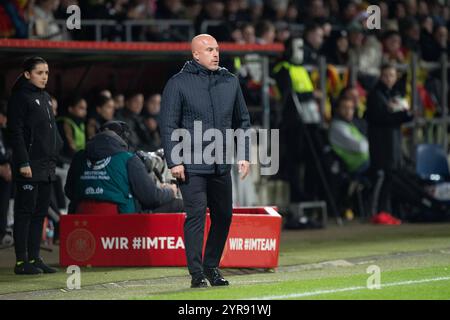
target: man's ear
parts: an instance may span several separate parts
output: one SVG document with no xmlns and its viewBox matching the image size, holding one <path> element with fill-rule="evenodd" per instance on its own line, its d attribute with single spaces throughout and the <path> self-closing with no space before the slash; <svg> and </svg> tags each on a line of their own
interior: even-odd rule
<svg viewBox="0 0 450 320">
<path fill-rule="evenodd" d="M 199 57 L 198 51 L 193 51 L 193 56 L 194 60 L 199 61 L 198 55 Z"/>
<path fill-rule="evenodd" d="M 24 74 L 25 78 L 29 80 L 31 77 L 30 73 L 27 71 L 25 71 Z"/>
</svg>

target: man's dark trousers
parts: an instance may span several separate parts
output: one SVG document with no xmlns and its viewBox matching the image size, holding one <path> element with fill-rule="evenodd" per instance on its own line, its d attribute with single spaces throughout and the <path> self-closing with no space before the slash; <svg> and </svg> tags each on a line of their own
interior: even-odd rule
<svg viewBox="0 0 450 320">
<path fill-rule="evenodd" d="M 204 268 L 218 267 L 226 241 L 232 218 L 232 187 L 231 176 L 229 172 L 223 175 L 209 174 L 198 174 L 189 172 L 185 174 L 186 178 L 185 182 L 180 185 L 186 213 L 186 219 L 184 227 L 185 245 L 188 269 L 190 274 L 195 277 L 201 274 Z M 205 250 L 204 259 L 202 259 L 202 253 L 206 212 L 207 206 L 210 210 L 211 225 L 208 236 Z"/>
</svg>

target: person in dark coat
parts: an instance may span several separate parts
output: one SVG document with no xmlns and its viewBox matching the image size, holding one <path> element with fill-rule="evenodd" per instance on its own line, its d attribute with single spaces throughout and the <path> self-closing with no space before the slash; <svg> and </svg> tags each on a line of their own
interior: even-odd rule
<svg viewBox="0 0 450 320">
<path fill-rule="evenodd" d="M 230 170 L 232 165 L 217 156 L 212 163 L 202 160 L 210 141 L 197 141 L 197 137 L 209 129 L 215 129 L 224 135 L 227 129 L 241 129 L 245 131 L 250 128 L 250 117 L 237 78 L 225 69 L 219 66 L 219 47 L 216 40 L 211 35 L 203 34 L 193 38 L 191 45 L 194 60 L 186 62 L 182 70 L 168 81 L 163 93 L 161 111 L 161 138 L 167 161 L 172 174 L 179 181 L 186 212 L 186 219 L 184 229 L 186 252 L 189 273 L 192 277 L 191 288 L 207 287 L 206 277 L 212 286 L 221 286 L 229 284 L 220 273 L 218 268 L 227 237 L 232 217 L 232 190 Z M 242 179 L 249 173 L 249 145 L 241 141 L 237 158 Z M 206 209 L 207 205 L 210 210 L 211 226 L 208 236 L 204 257 L 202 259 L 202 252 Z M 172 133 L 188 133 L 182 140 L 192 152 L 184 149 L 182 159 L 176 156 L 179 139 L 172 140 Z M 225 144 L 217 144 L 216 148 L 226 148 Z M 190 135 L 192 143 L 186 143 Z M 239 154 L 240 148 L 246 152 Z"/>
<path fill-rule="evenodd" d="M 56 180 L 55 172 L 57 157 L 62 145 L 62 140 L 58 132 L 53 114 L 50 95 L 44 90 L 48 80 L 49 68 L 47 62 L 39 57 L 33 57 L 24 61 L 23 72 L 13 87 L 8 106 L 8 129 L 10 141 L 13 151 L 13 174 L 16 185 L 16 189 L 14 213 L 14 232 L 15 250 L 17 262 L 14 270 L 16 274 L 54 273 L 56 270 L 46 265 L 39 256 L 43 222 L 49 208 L 50 198 L 51 182 Z"/>
<path fill-rule="evenodd" d="M 66 196 L 71 200 L 69 207 L 69 213 L 76 213 L 81 201 L 86 200 L 109 202 L 117 204 L 119 213 L 137 213 L 146 210 L 151 210 L 155 212 L 180 212 L 183 208 L 175 197 L 177 190 L 176 185 L 169 184 L 158 187 L 149 175 L 141 159 L 135 154 L 128 152 L 127 138 L 130 130 L 125 122 L 118 121 L 108 121 L 101 127 L 100 132 L 87 143 L 86 149 L 76 153 L 69 169 L 65 187 Z M 86 177 L 93 177 L 100 174 L 104 177 L 111 177 L 108 179 L 95 179 Z M 163 206 L 172 209 L 166 210 L 159 209 Z M 90 192 L 93 190 L 101 190 L 101 192 Z M 166 205 L 173 202 L 173 206 Z"/>
<path fill-rule="evenodd" d="M 0 100 L 0 249 L 7 247 L 12 246 L 13 240 L 10 230 L 7 229 L 7 216 L 8 212 L 12 186 L 12 175 L 10 163 L 11 162 L 10 155 L 10 150 L 8 142 L 4 133 L 4 129 L 7 123 L 7 102 L 3 100 Z"/>
<path fill-rule="evenodd" d="M 377 212 L 391 213 L 391 186 L 392 174 L 402 166 L 402 152 L 401 146 L 402 142 L 401 125 L 413 119 L 413 115 L 410 110 L 409 106 L 400 96 L 395 89 L 395 85 L 397 81 L 397 70 L 391 65 L 384 65 L 381 69 L 381 74 L 380 79 L 372 91 L 368 94 L 366 117 L 368 125 L 368 132 L 369 148 L 372 171 L 383 175 L 384 177 L 380 192 Z"/>
</svg>

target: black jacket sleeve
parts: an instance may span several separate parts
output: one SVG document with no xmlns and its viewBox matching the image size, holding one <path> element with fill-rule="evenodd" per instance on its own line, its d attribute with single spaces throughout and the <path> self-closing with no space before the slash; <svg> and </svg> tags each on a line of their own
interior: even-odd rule
<svg viewBox="0 0 450 320">
<path fill-rule="evenodd" d="M 171 153 L 177 142 L 175 141 L 171 141 L 172 132 L 180 127 L 182 112 L 182 108 L 179 89 L 178 89 L 176 81 L 174 79 L 170 79 L 167 84 L 163 92 L 161 104 L 161 112 L 160 117 L 161 123 L 160 128 L 162 145 L 164 149 L 167 163 L 169 168 L 171 168 L 182 163 L 174 163 L 171 158 Z"/>
<path fill-rule="evenodd" d="M 85 150 L 81 150 L 75 154 L 70 166 L 68 172 L 64 189 L 66 196 L 72 201 L 77 201 L 76 196 L 77 192 L 76 188 L 77 182 L 81 175 L 81 166 L 83 162 Z"/>
<path fill-rule="evenodd" d="M 128 177 L 132 194 L 140 203 L 143 209 L 154 209 L 164 204 L 169 202 L 175 198 L 171 190 L 158 187 L 148 174 L 143 163 L 137 156 L 134 156 L 127 161 Z"/>
<path fill-rule="evenodd" d="M 380 92 L 374 92 L 368 96 L 367 111 L 366 115 L 368 123 L 376 126 L 383 127 L 395 127 L 400 125 L 405 122 L 411 121 L 413 117 L 412 113 L 408 111 L 394 112 L 389 112 L 388 104 L 388 100 Z"/>
<path fill-rule="evenodd" d="M 245 133 L 251 127 L 250 118 L 246 104 L 239 83 L 237 85 L 237 89 L 232 119 L 232 129 L 242 129 Z M 238 149 L 243 148 L 242 150 L 245 150 L 244 158 L 238 154 L 239 160 L 245 160 L 249 161 L 250 157 L 249 158 L 250 148 L 250 139 L 244 139 L 247 141 L 239 141 L 238 139 L 238 144 L 241 144 L 240 146 L 238 145 Z M 241 145 L 244 143 L 246 145 Z"/>
<path fill-rule="evenodd" d="M 18 94 L 12 96 L 9 102 L 8 107 L 8 133 L 10 144 L 13 150 L 14 156 L 15 161 L 19 167 L 25 164 L 29 163 L 28 147 L 25 142 L 24 135 L 25 120 L 27 113 L 28 103 L 25 98 L 25 97 Z"/>
</svg>

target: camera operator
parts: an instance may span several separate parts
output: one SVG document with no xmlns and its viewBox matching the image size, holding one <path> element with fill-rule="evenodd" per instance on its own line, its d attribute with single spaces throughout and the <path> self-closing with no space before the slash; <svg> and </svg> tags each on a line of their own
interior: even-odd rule
<svg viewBox="0 0 450 320">
<path fill-rule="evenodd" d="M 117 204 L 119 213 L 156 212 L 173 212 L 182 210 L 179 205 L 179 199 L 175 198 L 177 187 L 173 184 L 164 184 L 159 187 L 150 177 L 144 164 L 138 156 L 128 151 L 128 139 L 130 132 L 128 125 L 121 121 L 109 121 L 101 127 L 100 132 L 87 143 L 86 148 L 75 154 L 69 170 L 65 187 L 66 196 L 71 200 L 69 207 L 69 213 L 78 213 L 79 205 L 82 201 L 91 201 L 108 202 Z"/>
</svg>

